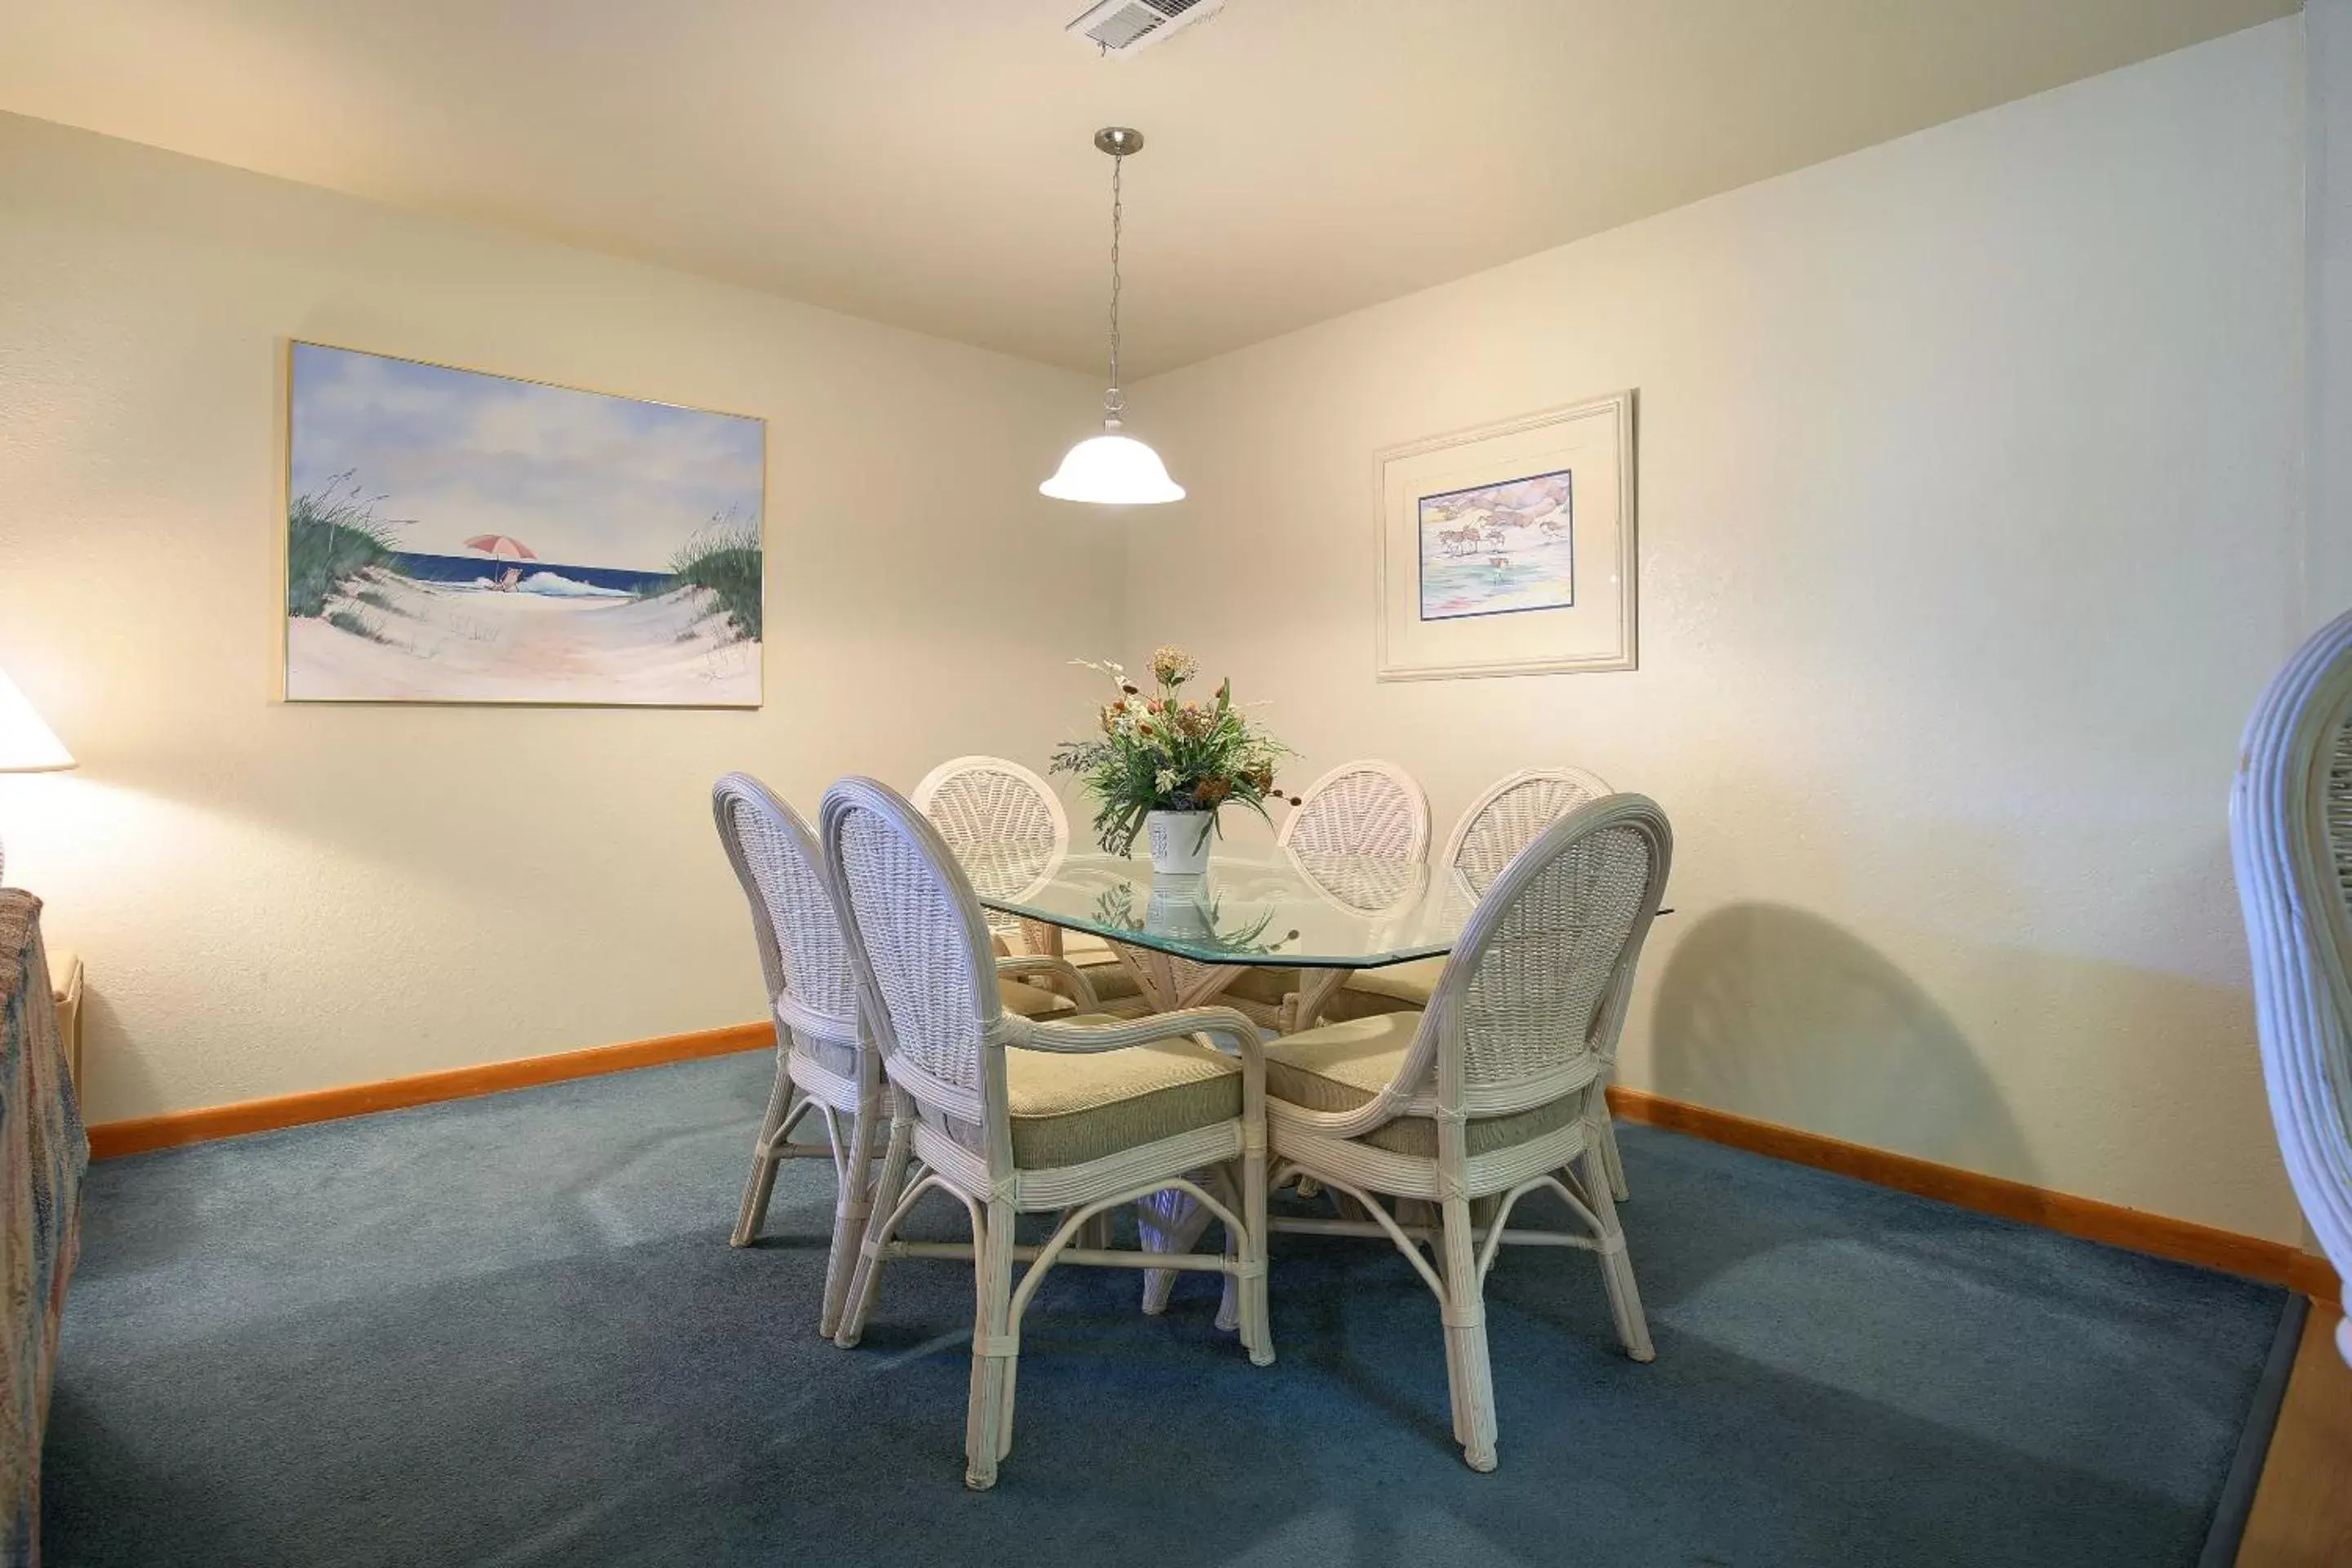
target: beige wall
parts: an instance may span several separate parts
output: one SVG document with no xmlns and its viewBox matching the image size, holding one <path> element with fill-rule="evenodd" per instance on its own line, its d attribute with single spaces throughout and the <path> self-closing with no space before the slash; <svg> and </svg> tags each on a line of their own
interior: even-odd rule
<svg viewBox="0 0 2352 1568">
<path fill-rule="evenodd" d="M 2263 1105 L 2221 813 L 2240 721 L 2303 616 L 2300 26 L 2291 19 L 1783 178 L 1141 384 L 1132 411 L 1196 499 L 1115 526 L 1033 492 L 1094 402 L 1093 381 L 655 269 L 371 205 L 16 118 L 0 117 L 0 658 L 84 759 L 76 775 L 0 779 L 11 878 L 48 898 L 53 931 L 90 960 L 89 1112 L 99 1121 L 740 1021 L 759 1011 L 747 933 L 703 807 L 713 773 L 749 766 L 802 801 L 852 767 L 908 784 L 938 756 L 982 748 L 1038 760 L 1091 694 L 1063 660 L 1181 639 L 1257 697 L 1313 771 L 1360 752 L 1393 756 L 1430 784 L 1443 827 L 1487 778 L 1556 757 L 1656 795 L 1676 821 L 1681 858 L 1625 1056 L 1631 1084 L 2063 1189 L 2289 1240 L 2298 1234 Z M 293 334 L 770 418 L 770 702 L 760 713 L 285 706 L 276 701 L 278 344 Z M 1382 446 L 1625 387 L 1641 392 L 1643 668 L 1633 674 L 1381 685 L 1371 679 L 1372 453 Z"/>
<path fill-rule="evenodd" d="M 1444 826 L 1484 782 L 1515 766 L 1572 762 L 1663 802 L 1679 834 L 1672 916 L 1653 939 L 1622 1079 L 1663 1093 L 2095 1197 L 2288 1240 L 2300 1233 L 2267 1127 L 2223 811 L 2240 725 L 2300 617 L 2300 24 L 2290 19 L 1781 178 L 1135 386 L 1130 424 L 1158 445 L 1194 499 L 1130 533 L 1129 646 L 1181 640 L 1268 710 L 1311 773 L 1354 753 L 1389 755 L 1425 780 Z M 1642 662 L 1638 673 L 1380 685 L 1372 678 L 1374 452 L 1381 447 L 1629 387 L 1640 389 Z"/>
<path fill-rule="evenodd" d="M 940 756 L 985 748 L 1038 760 L 1085 697 L 1066 659 L 1115 646 L 1120 560 L 1099 519 L 1037 498 L 1034 487 L 1097 405 L 1093 380 L 658 270 L 383 207 L 26 120 L 0 116 L 0 658 L 84 762 L 78 774 L 0 779 L 10 880 L 43 893 L 52 931 L 90 963 L 87 1108 L 97 1121 L 739 1022 L 761 1013 L 749 928 L 708 820 L 707 786 L 725 768 L 752 769 L 805 805 L 838 771 L 863 769 L 908 785 Z M 768 705 L 758 713 L 289 706 L 278 702 L 279 353 L 289 335 L 763 416 L 770 421 Z"/>
</svg>

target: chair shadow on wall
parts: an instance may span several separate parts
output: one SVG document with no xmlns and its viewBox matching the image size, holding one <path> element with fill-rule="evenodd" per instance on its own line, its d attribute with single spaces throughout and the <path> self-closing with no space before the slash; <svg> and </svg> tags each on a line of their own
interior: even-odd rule
<svg viewBox="0 0 2352 1568">
<path fill-rule="evenodd" d="M 1653 1015 L 1653 1083 L 1661 1096 L 2029 1183 L 2035 1165 L 2013 1119 L 1966 1035 L 1926 991 L 1884 954 L 1829 921 L 1795 907 L 1746 902 L 1709 912 L 1681 935 L 1662 973 Z M 1756 1233 L 1748 1240 L 1759 1251 L 1783 1238 Z M 1721 1258 L 1706 1274 L 1738 1261 Z"/>
<path fill-rule="evenodd" d="M 1969 1040 L 1936 1002 L 1888 958 L 1835 924 L 1802 910 L 1769 903 L 1745 903 L 1717 910 L 1696 921 L 1675 946 L 1659 984 L 1653 1017 L 1653 1070 L 1656 1091 L 1663 1096 L 2021 1180 L 2031 1180 L 2031 1162 L 2016 1126 Z"/>
</svg>

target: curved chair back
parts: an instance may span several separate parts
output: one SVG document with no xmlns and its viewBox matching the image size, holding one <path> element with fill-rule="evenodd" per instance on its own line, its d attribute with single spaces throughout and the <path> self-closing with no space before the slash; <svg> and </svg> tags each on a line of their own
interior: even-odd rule
<svg viewBox="0 0 2352 1568">
<path fill-rule="evenodd" d="M 1278 829 L 1277 843 L 1303 853 L 1354 856 L 1397 860 L 1420 860 L 1425 856 L 1431 834 L 1431 815 L 1425 793 L 1405 770 L 1385 762 L 1367 759 L 1342 764 L 1313 783 Z"/>
<path fill-rule="evenodd" d="M 1478 903 L 1431 996 L 1426 1023 L 1394 1089 L 1408 1096 L 1433 1093 L 1442 1123 L 1453 1113 L 1492 1117 L 1543 1105 L 1592 1084 L 1612 1061 L 1638 959 L 1663 892 L 1672 858 L 1671 826 L 1656 804 L 1638 795 L 1613 795 L 1591 802 L 1553 823 L 1508 864 Z"/>
<path fill-rule="evenodd" d="M 835 1042 L 855 1043 L 859 1037 L 857 985 L 838 916 L 822 872 L 816 841 L 807 824 L 793 808 L 753 777 L 732 772 L 717 780 L 711 793 L 717 830 L 749 902 L 772 1012 L 780 1026 Z"/>
<path fill-rule="evenodd" d="M 1066 852 L 1070 833 L 1064 806 L 1045 781 L 1028 768 L 1006 759 L 974 754 L 944 762 L 926 775 L 908 798 L 931 824 L 967 876 L 996 896 L 1015 896 L 1050 873 Z M 983 914 L 992 932 L 1008 942 L 1025 928 L 1016 917 L 988 910 Z M 1027 944 L 1040 951 L 1053 951 L 1053 944 L 1039 946 L 1040 931 L 1028 931 Z"/>
<path fill-rule="evenodd" d="M 2252 955 L 2261 1050 L 2276 1133 L 2294 1191 L 2321 1247 L 2341 1276 L 2352 1277 L 2352 613 L 2315 635 L 2275 678 L 2249 722 L 2231 801 L 2233 859 Z M 2338 1351 L 2352 1362 L 2352 1329 L 2338 1326 Z"/>
<path fill-rule="evenodd" d="M 1583 769 L 1561 768 L 1520 770 L 1500 780 L 1472 804 L 1454 826 L 1443 856 L 1444 864 L 1464 871 L 1482 892 L 1510 861 L 1549 825 L 1580 807 L 1612 793 L 1609 784 Z"/>
<path fill-rule="evenodd" d="M 1004 1025 L 988 931 L 976 898 L 938 828 L 911 802 L 875 780 L 850 776 L 833 784 L 822 800 L 819 838 L 824 863 L 835 889 L 851 958 L 874 1004 L 872 1023 L 888 1076 L 925 1108 L 991 1134 L 991 1148 L 1008 1145 L 1002 1043 Z"/>
</svg>

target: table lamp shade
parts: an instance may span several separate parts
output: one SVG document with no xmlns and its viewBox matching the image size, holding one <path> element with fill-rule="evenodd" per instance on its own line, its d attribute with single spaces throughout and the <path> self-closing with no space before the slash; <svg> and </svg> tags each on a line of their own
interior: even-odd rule
<svg viewBox="0 0 2352 1568">
<path fill-rule="evenodd" d="M 75 759 L 5 672 L 0 669 L 0 773 L 58 771 L 78 766 Z"/>
</svg>

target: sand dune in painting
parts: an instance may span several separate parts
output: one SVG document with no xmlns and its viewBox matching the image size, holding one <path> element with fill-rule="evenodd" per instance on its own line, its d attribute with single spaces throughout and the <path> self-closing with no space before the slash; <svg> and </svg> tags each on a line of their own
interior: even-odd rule
<svg viewBox="0 0 2352 1568">
<path fill-rule="evenodd" d="M 367 575 L 332 617 L 296 617 L 289 622 L 289 695 L 298 700 L 414 700 L 423 689 L 437 700 L 719 705 L 758 703 L 761 643 L 733 638 L 715 595 L 689 586 L 651 598 L 583 590 L 559 578 L 507 593 L 479 586 L 424 583 L 380 571 Z"/>
</svg>

